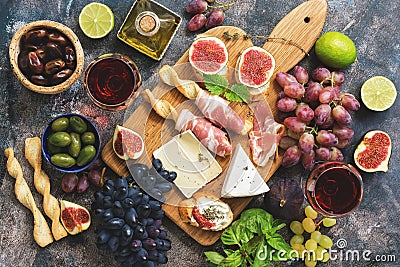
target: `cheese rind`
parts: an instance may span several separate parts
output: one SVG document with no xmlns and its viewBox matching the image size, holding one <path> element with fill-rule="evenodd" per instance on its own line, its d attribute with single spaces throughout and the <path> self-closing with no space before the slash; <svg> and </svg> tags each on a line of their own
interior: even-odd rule
<svg viewBox="0 0 400 267">
<path fill-rule="evenodd" d="M 264 181 L 242 147 L 238 144 L 235 149 L 233 156 L 230 163 L 221 193 L 222 196 L 226 198 L 241 197 L 253 196 L 261 194 L 269 191 L 269 188 Z"/>
</svg>

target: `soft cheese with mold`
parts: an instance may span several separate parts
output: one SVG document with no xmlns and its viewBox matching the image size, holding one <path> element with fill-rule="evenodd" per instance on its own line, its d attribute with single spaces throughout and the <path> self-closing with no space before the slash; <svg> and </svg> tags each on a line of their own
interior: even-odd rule
<svg viewBox="0 0 400 267">
<path fill-rule="evenodd" d="M 266 184 L 240 144 L 239 143 L 236 147 L 228 169 L 227 173 L 221 193 L 222 196 L 226 198 L 240 197 L 244 197 L 258 195 L 269 191 L 269 188 Z"/>
<path fill-rule="evenodd" d="M 185 197 L 189 198 L 196 192 L 219 175 L 222 171 L 221 167 L 205 146 L 201 144 L 191 131 L 186 131 L 174 137 L 160 148 L 153 152 L 153 156 L 159 159 L 163 162 L 163 166 L 170 171 L 174 171 L 177 173 L 177 177 L 174 182 L 178 189 L 183 193 Z"/>
</svg>

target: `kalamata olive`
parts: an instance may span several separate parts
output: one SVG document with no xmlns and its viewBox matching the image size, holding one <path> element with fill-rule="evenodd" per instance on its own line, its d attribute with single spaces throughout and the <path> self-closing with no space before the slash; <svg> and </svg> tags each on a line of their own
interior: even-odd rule
<svg viewBox="0 0 400 267">
<path fill-rule="evenodd" d="M 51 79 L 51 83 L 54 84 L 58 84 L 64 81 L 69 78 L 72 74 L 73 73 L 71 69 L 63 69 L 57 73 L 53 75 L 52 75 Z"/>
<path fill-rule="evenodd" d="M 28 32 L 25 36 L 25 40 L 26 44 L 30 44 L 39 45 L 45 42 L 47 38 L 47 30 L 43 29 L 36 29 Z"/>
<path fill-rule="evenodd" d="M 48 80 L 42 75 L 33 75 L 30 77 L 30 81 L 35 84 L 37 85 L 41 85 L 45 86 L 48 85 Z"/>
<path fill-rule="evenodd" d="M 48 36 L 49 40 L 50 41 L 56 43 L 60 45 L 65 46 L 67 44 L 67 40 L 64 36 L 57 32 L 52 32 L 51 34 L 50 32 Z"/>
<path fill-rule="evenodd" d="M 48 58 L 50 59 L 61 58 L 63 56 L 62 51 L 59 45 L 53 42 L 48 42 L 45 47 L 46 53 Z"/>
<path fill-rule="evenodd" d="M 76 60 L 75 62 L 76 58 L 75 52 L 73 48 L 69 46 L 66 46 L 65 49 L 65 62 L 67 67 L 73 69 L 75 66 Z"/>
<path fill-rule="evenodd" d="M 28 52 L 26 51 L 21 51 L 19 55 L 18 56 L 18 66 L 23 73 L 27 73 L 29 71 L 29 67 Z"/>
<path fill-rule="evenodd" d="M 35 50 L 34 51 L 41 60 L 44 61 L 46 60 L 46 54 L 45 49 L 44 49 L 41 47 L 40 47 Z"/>
<path fill-rule="evenodd" d="M 54 74 L 60 71 L 65 66 L 65 62 L 61 59 L 59 58 L 50 61 L 46 63 L 45 68 L 45 73 L 49 75 Z"/>
<path fill-rule="evenodd" d="M 28 63 L 29 67 L 33 73 L 38 74 L 39 74 L 43 73 L 44 67 L 44 66 L 37 54 L 34 52 L 29 52 L 28 55 Z"/>
</svg>

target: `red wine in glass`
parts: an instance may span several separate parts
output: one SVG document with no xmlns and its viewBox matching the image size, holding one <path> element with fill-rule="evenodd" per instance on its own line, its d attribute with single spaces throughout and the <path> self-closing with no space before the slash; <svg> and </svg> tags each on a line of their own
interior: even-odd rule
<svg viewBox="0 0 400 267">
<path fill-rule="evenodd" d="M 102 108 L 112 110 L 118 110 L 126 108 L 130 103 L 138 95 L 141 84 L 141 78 L 137 67 L 134 62 L 125 56 L 118 54 L 107 54 L 99 57 L 90 63 L 85 73 L 85 78 L 84 82 L 86 90 L 91 100 L 97 105 Z"/>
<path fill-rule="evenodd" d="M 313 170 L 306 182 L 305 188 L 305 192 L 307 199 L 312 207 L 318 212 L 324 216 L 331 217 L 341 217 L 346 215 L 357 208 L 361 201 L 363 193 L 363 188 L 361 175 L 359 173 L 353 166 L 340 162 L 327 162 L 320 165 Z"/>
</svg>

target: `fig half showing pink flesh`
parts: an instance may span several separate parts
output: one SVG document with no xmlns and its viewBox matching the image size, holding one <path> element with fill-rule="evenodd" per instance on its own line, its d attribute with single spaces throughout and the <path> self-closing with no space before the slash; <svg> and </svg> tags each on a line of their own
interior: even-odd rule
<svg viewBox="0 0 400 267">
<path fill-rule="evenodd" d="M 216 74 L 222 72 L 226 67 L 228 60 L 228 52 L 224 42 L 219 39 L 215 37 L 201 37 L 194 41 L 189 50 L 189 61 L 193 68 L 199 72 L 203 74 Z"/>
<path fill-rule="evenodd" d="M 269 52 L 262 48 L 257 46 L 253 46 L 244 50 L 241 54 L 237 62 L 236 71 L 237 80 L 241 83 L 249 87 L 254 88 L 259 88 L 267 85 L 274 71 L 275 65 L 275 61 L 273 56 Z"/>
</svg>

